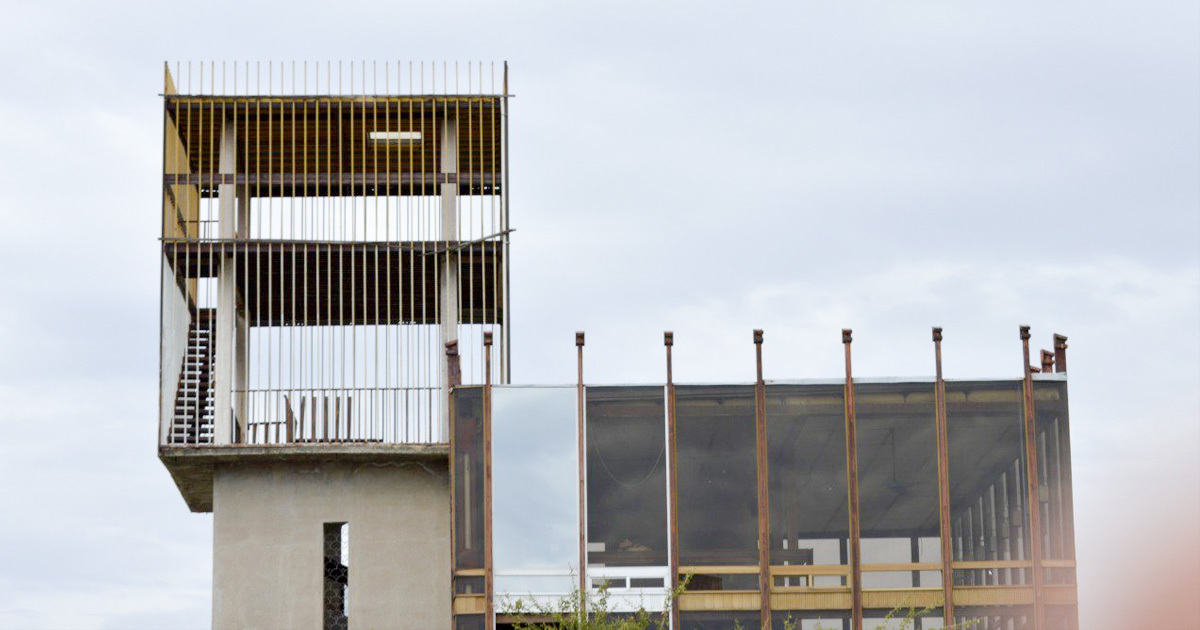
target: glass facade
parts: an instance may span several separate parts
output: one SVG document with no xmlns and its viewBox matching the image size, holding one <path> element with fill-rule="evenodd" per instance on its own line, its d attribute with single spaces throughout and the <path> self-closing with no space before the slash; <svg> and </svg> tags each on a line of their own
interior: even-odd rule
<svg viewBox="0 0 1200 630">
<path fill-rule="evenodd" d="M 687 611 L 680 614 L 681 629 L 686 630 L 746 630 L 760 627 L 760 614 L 756 611 Z"/>
<path fill-rule="evenodd" d="M 492 396 L 492 527 L 496 610 L 503 615 L 505 598 L 548 602 L 569 595 L 578 583 L 580 544 L 585 544 L 588 585 L 607 588 L 612 611 L 660 610 L 668 588 L 671 545 L 677 543 L 681 572 L 692 576 L 681 598 L 681 628 L 759 627 L 759 610 L 747 610 L 766 587 L 772 594 L 771 627 L 783 628 L 788 617 L 801 629 L 849 627 L 850 580 L 849 481 L 858 482 L 862 586 L 875 606 L 920 588 L 920 601 L 941 602 L 943 578 L 970 592 L 973 605 L 955 607 L 957 622 L 979 621 L 974 627 L 1020 629 L 1032 624 L 1030 547 L 1028 505 L 1040 510 L 1047 588 L 1074 588 L 1069 437 L 1065 380 L 1043 374 L 1034 381 L 1039 489 L 1034 503 L 1026 499 L 1023 383 L 1019 379 L 946 382 L 947 454 L 952 575 L 943 577 L 938 502 L 938 463 L 935 382 L 855 381 L 858 478 L 847 479 L 845 397 L 842 383 L 766 385 L 767 515 L 771 584 L 760 584 L 755 390 L 752 385 L 675 387 L 676 432 L 673 452 L 667 431 L 668 391 L 661 386 L 586 387 L 584 391 L 584 497 L 579 496 L 578 390 L 574 387 L 495 387 Z M 456 548 L 460 570 L 481 567 L 475 551 L 482 545 L 482 390 L 461 387 L 454 393 Z M 1074 630 L 1078 625 L 1075 605 L 1045 604 L 1047 628 Z M 864 627 L 902 627 L 908 609 L 864 609 Z M 943 612 L 936 606 L 915 615 L 908 628 L 944 628 Z M 483 588 L 483 579 L 469 573 L 456 579 L 456 593 L 471 597 Z M 678 496 L 670 496 L 667 474 L 674 460 Z M 672 499 L 677 501 L 677 531 L 673 540 L 669 518 Z M 579 539 L 581 500 L 587 539 Z"/>
<path fill-rule="evenodd" d="M 935 382 L 920 383 L 868 383 L 855 386 L 857 429 L 862 580 L 864 588 L 941 587 L 941 570 L 871 571 L 871 565 L 941 563 L 937 484 L 937 456 Z"/>
<path fill-rule="evenodd" d="M 1045 560 L 1074 560 L 1073 523 L 1070 476 L 1069 424 L 1067 409 L 1067 390 L 1065 380 L 1035 382 L 1034 387 L 1039 483 L 1039 498 L 1042 553 Z M 1053 567 L 1045 569 L 1045 583 L 1050 584 L 1074 584 L 1075 576 L 1073 567 Z"/>
<path fill-rule="evenodd" d="M 455 569 L 478 569 L 484 566 L 483 542 L 484 538 L 484 500 L 483 387 L 458 387 L 452 393 L 454 449 L 453 457 L 454 475 L 455 539 Z"/>
<path fill-rule="evenodd" d="M 586 393 L 587 443 L 587 495 L 588 565 L 609 567 L 667 566 L 668 559 L 666 464 L 667 460 L 664 387 L 590 387 Z"/>
<path fill-rule="evenodd" d="M 492 524 L 495 595 L 498 602 L 523 598 L 527 601 L 569 594 L 576 585 L 579 568 L 579 519 L 577 409 L 576 389 L 568 387 L 494 387 L 492 395 Z"/>
<path fill-rule="evenodd" d="M 1007 561 L 1029 560 L 1028 521 L 1024 487 L 1025 471 L 1022 387 L 1021 381 L 958 382 L 946 383 L 951 523 L 953 560 L 977 562 L 990 561 L 998 564 L 992 568 L 955 570 L 953 578 L 956 585 L 1025 585 L 1031 577 L 1026 569 L 1000 566 Z"/>
<path fill-rule="evenodd" d="M 844 389 L 842 385 L 771 385 L 766 387 L 770 518 L 770 564 L 775 565 L 847 565 L 849 525 L 844 406 Z M 775 577 L 775 586 L 844 586 L 847 580 L 841 576 L 813 576 L 811 585 L 807 576 Z"/>
<path fill-rule="evenodd" d="M 754 390 L 753 386 L 692 386 L 676 388 L 676 440 L 678 455 L 678 524 L 681 568 L 690 565 L 756 565 L 758 561 L 757 524 L 757 489 Z"/>
</svg>

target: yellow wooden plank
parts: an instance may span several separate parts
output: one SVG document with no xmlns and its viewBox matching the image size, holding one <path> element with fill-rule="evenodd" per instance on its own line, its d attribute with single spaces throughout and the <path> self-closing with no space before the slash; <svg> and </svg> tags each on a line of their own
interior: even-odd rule
<svg viewBox="0 0 1200 630">
<path fill-rule="evenodd" d="M 759 568 L 755 565 L 695 565 L 693 566 L 682 566 L 678 569 L 681 574 L 758 574 Z"/>
<path fill-rule="evenodd" d="M 1033 604 L 1033 588 L 1029 586 L 978 586 L 974 587 L 956 586 L 953 590 L 953 597 L 955 606 L 1021 605 Z"/>
<path fill-rule="evenodd" d="M 826 576 L 833 575 L 837 576 L 848 575 L 850 571 L 849 566 L 839 565 L 774 565 L 768 568 L 772 576 Z"/>
<path fill-rule="evenodd" d="M 453 612 L 455 615 L 478 614 L 483 614 L 486 609 L 486 601 L 484 595 L 456 595 L 453 599 Z"/>
<path fill-rule="evenodd" d="M 910 608 L 941 607 L 944 603 L 944 593 L 941 587 L 935 588 L 881 589 L 863 589 L 863 604 L 865 608 L 890 609 L 901 608 L 905 609 Z"/>
<path fill-rule="evenodd" d="M 1025 560 L 991 560 L 987 561 L 955 561 L 951 563 L 952 569 L 974 570 L 983 569 L 1025 568 L 1032 568 L 1032 562 Z"/>
<path fill-rule="evenodd" d="M 678 598 L 680 610 L 691 611 L 760 610 L 760 597 L 758 591 L 722 591 L 720 592 L 690 592 L 684 593 Z"/>
<path fill-rule="evenodd" d="M 941 563 L 877 563 L 875 564 L 865 564 L 860 568 L 864 572 L 893 572 L 916 571 L 940 571 L 942 567 Z"/>
<path fill-rule="evenodd" d="M 486 573 L 485 569 L 479 568 L 481 569 L 460 569 L 455 571 L 454 575 L 457 577 L 483 577 Z"/>
<path fill-rule="evenodd" d="M 849 610 L 852 604 L 850 589 L 811 589 L 805 592 L 771 593 L 770 600 L 772 610 Z"/>
</svg>

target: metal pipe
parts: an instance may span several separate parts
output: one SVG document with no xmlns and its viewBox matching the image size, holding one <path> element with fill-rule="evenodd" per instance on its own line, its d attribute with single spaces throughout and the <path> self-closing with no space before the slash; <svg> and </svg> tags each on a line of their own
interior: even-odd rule
<svg viewBox="0 0 1200 630">
<path fill-rule="evenodd" d="M 1020 337 L 1022 344 L 1024 371 L 1023 389 L 1026 478 L 1026 504 L 1028 516 L 1030 552 L 1034 593 L 1034 630 L 1040 630 L 1045 627 L 1044 616 L 1044 596 L 1043 589 L 1044 575 L 1041 539 L 1038 461 L 1036 443 L 1036 421 L 1033 392 L 1032 371 L 1029 342 L 1030 336 L 1030 326 L 1020 326 Z"/>
<path fill-rule="evenodd" d="M 492 396 L 491 357 L 492 335 L 490 331 L 483 334 L 485 371 L 485 383 L 483 392 L 484 492 L 484 559 L 485 581 L 485 628 L 495 628 L 494 591 L 492 541 Z"/>
<path fill-rule="evenodd" d="M 578 546 L 579 562 L 579 589 L 581 625 L 587 614 L 586 535 L 586 512 L 585 429 L 585 395 L 583 375 L 583 350 L 585 343 L 585 333 L 579 330 L 575 335 L 575 342 L 577 350 L 577 438 L 578 450 L 577 454 L 578 478 L 579 542 Z"/>
<path fill-rule="evenodd" d="M 863 614 L 861 579 L 861 548 L 860 527 L 856 413 L 854 395 L 851 354 L 852 329 L 842 329 L 845 361 L 845 378 L 844 393 L 847 466 L 848 505 L 850 533 L 850 550 L 852 609 L 852 630 L 862 630 Z"/>
<path fill-rule="evenodd" d="M 758 546 L 760 609 L 760 623 L 763 630 L 771 630 L 771 614 L 770 595 L 772 586 L 769 568 L 770 558 L 768 460 L 768 452 L 766 419 L 765 383 L 763 377 L 762 353 L 763 333 L 762 329 L 754 329 L 753 334 L 756 362 L 755 401 L 755 418 L 756 450 Z"/>
<path fill-rule="evenodd" d="M 1055 371 L 1063 373 L 1067 372 L 1067 337 L 1059 334 L 1054 334 Z"/>
<path fill-rule="evenodd" d="M 670 627 L 674 629 L 680 628 L 680 612 L 678 598 L 680 585 L 679 576 L 678 498 L 676 423 L 675 394 L 672 360 L 673 332 L 668 331 L 663 333 L 666 353 L 667 441 L 669 463 L 668 476 L 669 529 L 671 603 L 670 618 Z"/>
<path fill-rule="evenodd" d="M 945 625 L 950 626 L 954 623 L 953 587 L 951 517 L 949 482 L 948 426 L 946 407 L 945 383 L 943 375 L 941 343 L 942 339 L 942 328 L 935 326 L 932 330 L 932 337 L 935 347 L 936 380 L 935 387 L 935 416 L 938 456 L 937 465 L 939 513 L 939 528 L 942 562 L 942 579 L 944 600 L 943 615 Z"/>
</svg>

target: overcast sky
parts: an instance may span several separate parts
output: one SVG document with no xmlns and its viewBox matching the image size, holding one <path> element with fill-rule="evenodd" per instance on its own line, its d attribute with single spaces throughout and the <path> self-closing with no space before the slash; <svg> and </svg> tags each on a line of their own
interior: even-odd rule
<svg viewBox="0 0 1200 630">
<path fill-rule="evenodd" d="M 571 382 L 574 330 L 587 330 L 589 381 L 662 381 L 661 331 L 674 329 L 679 381 L 752 380 L 751 328 L 765 328 L 767 378 L 837 378 L 842 370 L 839 328 L 855 328 L 855 373 L 865 376 L 929 375 L 933 371 L 929 326 L 944 325 L 947 377 L 1021 375 L 1018 324 L 1033 326 L 1035 349 L 1050 346 L 1052 332 L 1069 335 L 1080 595 L 1084 628 L 1129 627 L 1106 616 L 1131 607 L 1122 587 L 1150 582 L 1194 612 L 1179 628 L 1200 619 L 1200 136 L 1200 9 L 1194 1 L 1005 2 L 569 3 L 291 3 L 285 8 L 245 3 L 4 2 L 0 33 L 0 547 L 0 626 L 8 628 L 208 628 L 211 599 L 211 515 L 190 514 L 156 455 L 162 62 L 166 60 L 508 60 L 511 65 L 511 195 L 514 380 L 521 382 Z M 1187 575 L 1160 572 L 1165 557 L 1192 568 Z"/>
</svg>

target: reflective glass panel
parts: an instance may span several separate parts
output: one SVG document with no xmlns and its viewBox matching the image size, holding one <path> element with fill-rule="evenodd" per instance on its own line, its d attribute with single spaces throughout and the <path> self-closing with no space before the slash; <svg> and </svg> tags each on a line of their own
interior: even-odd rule
<svg viewBox="0 0 1200 630">
<path fill-rule="evenodd" d="M 775 565 L 846 565 L 849 531 L 847 503 L 844 389 L 842 385 L 770 385 L 766 388 L 770 515 L 770 562 Z M 812 585 L 807 583 L 807 576 L 777 577 L 777 586 L 844 586 L 845 578 L 838 576 L 816 576 Z"/>
<path fill-rule="evenodd" d="M 667 552 L 668 527 L 667 516 L 665 412 L 664 387 L 590 387 L 586 389 L 587 466 L 588 564 L 610 566 L 664 566 L 668 563 Z"/>
<path fill-rule="evenodd" d="M 979 561 L 996 560 L 1023 560 L 1028 558 L 1027 522 L 1024 486 L 1025 471 L 1022 424 L 1023 412 L 1021 381 L 948 381 L 946 385 L 952 544 L 953 560 Z M 992 585 L 1025 584 L 1030 576 L 1025 570 L 1013 568 L 954 570 L 954 583 L 962 585 Z"/>
<path fill-rule="evenodd" d="M 577 442 L 577 394 L 574 388 L 554 388 L 494 387 L 492 397 L 492 466 L 493 502 L 492 525 L 496 600 L 499 605 L 507 597 L 528 599 L 529 595 L 561 595 L 569 593 L 575 584 L 571 574 L 579 569 L 579 514 Z"/>
<path fill-rule="evenodd" d="M 678 532 L 681 566 L 722 564 L 743 565 L 757 564 L 757 492 L 753 386 L 690 386 L 676 388 L 676 440 L 678 455 Z"/>
<path fill-rule="evenodd" d="M 455 557 L 456 569 L 483 568 L 483 438 L 482 434 L 483 412 L 483 389 L 478 387 L 457 387 L 453 392 L 454 467 L 455 537 Z"/>
</svg>

